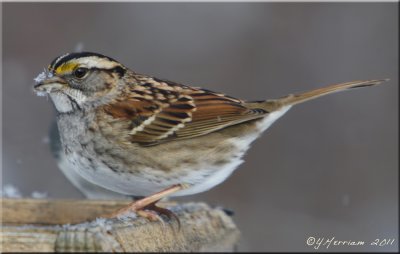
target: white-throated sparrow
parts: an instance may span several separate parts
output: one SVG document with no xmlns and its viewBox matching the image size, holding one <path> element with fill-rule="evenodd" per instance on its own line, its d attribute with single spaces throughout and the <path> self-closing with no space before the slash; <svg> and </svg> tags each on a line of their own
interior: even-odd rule
<svg viewBox="0 0 400 254">
<path fill-rule="evenodd" d="M 380 84 L 383 80 L 356 81 L 334 85 L 276 99 L 263 101 L 245 101 L 204 89 L 191 87 L 133 72 L 114 59 L 95 53 L 84 52 L 65 54 L 55 59 L 44 73 L 37 76 L 34 90 L 40 95 L 49 95 L 58 111 L 57 119 L 63 150 L 67 159 L 77 173 L 89 181 L 118 193 L 137 196 L 150 196 L 133 203 L 129 207 L 118 212 L 119 214 L 128 210 L 141 211 L 145 208 L 160 209 L 153 205 L 161 198 L 167 195 L 176 196 L 193 194 L 205 191 L 224 181 L 243 161 L 242 157 L 253 141 L 275 121 L 290 109 L 293 105 L 335 92 Z"/>
</svg>

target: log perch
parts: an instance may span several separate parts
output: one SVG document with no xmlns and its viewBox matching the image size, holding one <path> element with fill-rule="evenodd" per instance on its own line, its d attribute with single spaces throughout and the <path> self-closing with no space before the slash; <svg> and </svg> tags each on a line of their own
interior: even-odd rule
<svg viewBox="0 0 400 254">
<path fill-rule="evenodd" d="M 220 208 L 213 208 L 203 203 L 185 203 L 159 202 L 160 206 L 168 208 L 176 214 L 180 221 L 180 229 L 176 220 L 167 220 L 163 223 L 159 221 L 151 222 L 146 219 L 139 217 L 119 219 L 102 219 L 102 215 L 108 214 L 128 204 L 127 201 L 73 200 L 14 199 L 2 198 L 2 220 L 0 236 L 0 252 L 7 252 L 83 252 L 138 252 L 215 251 L 234 251 L 238 242 L 240 234 L 231 217 Z"/>
</svg>

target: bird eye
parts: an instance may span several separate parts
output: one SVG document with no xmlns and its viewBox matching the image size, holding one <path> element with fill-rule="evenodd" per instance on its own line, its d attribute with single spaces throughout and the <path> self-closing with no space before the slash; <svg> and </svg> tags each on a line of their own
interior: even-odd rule
<svg viewBox="0 0 400 254">
<path fill-rule="evenodd" d="M 74 76 L 78 78 L 83 78 L 87 74 L 89 70 L 87 68 L 79 67 L 81 68 L 77 68 L 73 73 Z"/>
</svg>

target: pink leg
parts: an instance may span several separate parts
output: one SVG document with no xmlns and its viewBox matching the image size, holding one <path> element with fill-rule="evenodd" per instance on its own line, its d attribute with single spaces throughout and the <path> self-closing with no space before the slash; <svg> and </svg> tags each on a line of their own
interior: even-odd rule
<svg viewBox="0 0 400 254">
<path fill-rule="evenodd" d="M 149 196 L 133 202 L 126 207 L 122 208 L 117 211 L 106 217 L 111 218 L 115 218 L 130 212 L 136 212 L 140 216 L 145 217 L 150 220 L 154 221 L 155 220 L 159 220 L 159 216 L 157 216 L 154 212 L 158 213 L 163 214 L 170 218 L 172 217 L 177 218 L 176 215 L 167 209 L 159 207 L 155 205 L 159 200 L 171 194 L 188 187 L 186 184 L 177 184 L 168 188 L 156 193 Z M 149 209 L 151 211 L 145 211 Z"/>
</svg>

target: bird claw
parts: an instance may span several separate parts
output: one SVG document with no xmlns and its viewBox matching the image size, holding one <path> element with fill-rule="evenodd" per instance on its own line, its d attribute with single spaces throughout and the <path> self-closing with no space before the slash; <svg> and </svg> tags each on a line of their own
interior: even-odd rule
<svg viewBox="0 0 400 254">
<path fill-rule="evenodd" d="M 169 222 L 170 221 L 173 219 L 177 222 L 178 226 L 178 232 L 181 228 L 181 224 L 179 219 L 178 216 L 171 211 L 165 208 L 160 207 L 155 205 L 156 204 L 151 204 L 145 208 L 150 210 L 149 210 L 154 212 L 161 218 L 162 214 L 163 215 L 168 218 Z M 161 219 L 162 223 L 163 222 L 165 221 Z"/>
<path fill-rule="evenodd" d="M 163 227 L 165 227 L 165 223 L 161 216 L 156 213 L 155 211 L 149 210 L 140 210 L 136 211 L 136 214 L 141 217 L 148 219 L 148 220 L 153 222 L 158 221 L 162 223 Z"/>
<path fill-rule="evenodd" d="M 181 228 L 181 224 L 179 219 L 174 213 L 169 210 L 165 208 L 159 207 L 155 205 L 160 199 L 165 197 L 172 193 L 190 187 L 186 184 L 176 184 L 164 190 L 139 200 L 133 202 L 127 207 L 122 208 L 108 216 L 104 216 L 107 218 L 115 218 L 115 217 L 119 218 L 125 216 L 131 212 L 135 212 L 138 216 L 143 217 L 151 221 L 160 221 L 165 228 L 165 223 L 161 216 L 164 215 L 170 220 L 173 218 L 177 221 L 178 225 L 178 232 Z"/>
<path fill-rule="evenodd" d="M 165 208 L 159 207 L 153 204 L 151 208 L 152 210 L 157 212 L 159 214 L 166 216 L 168 219 L 169 220 L 175 219 L 178 225 L 178 231 L 180 230 L 181 226 L 180 220 L 179 219 L 177 215 L 171 211 Z"/>
</svg>

